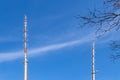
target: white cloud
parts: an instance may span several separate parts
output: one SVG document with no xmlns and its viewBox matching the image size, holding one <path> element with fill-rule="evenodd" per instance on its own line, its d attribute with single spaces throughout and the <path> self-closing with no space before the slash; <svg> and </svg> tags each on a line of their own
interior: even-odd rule
<svg viewBox="0 0 120 80">
<path fill-rule="evenodd" d="M 63 48 L 72 46 L 77 45 L 88 42 L 89 40 L 90 42 L 92 38 L 91 38 L 93 34 L 88 35 L 87 37 L 77 40 L 67 42 L 63 43 L 56 44 L 50 45 L 43 47 L 33 49 L 29 50 L 28 51 L 28 56 L 36 56 L 36 54 L 41 54 L 45 53 L 49 51 L 57 50 Z M 8 53 L 10 52 L 6 53 L 0 53 L 0 62 L 10 61 L 18 59 L 23 57 L 23 50 L 14 52 Z"/>
</svg>

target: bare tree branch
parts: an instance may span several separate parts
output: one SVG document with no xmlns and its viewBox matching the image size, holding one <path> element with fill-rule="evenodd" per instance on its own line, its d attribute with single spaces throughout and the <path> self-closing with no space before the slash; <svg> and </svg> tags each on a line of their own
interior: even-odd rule
<svg viewBox="0 0 120 80">
<path fill-rule="evenodd" d="M 88 26 L 86 25 L 91 26 L 93 27 L 93 25 L 96 29 L 96 33 L 95 31 L 96 37 L 97 38 L 99 38 L 108 32 L 113 31 L 119 31 L 120 29 L 120 0 L 104 0 L 103 4 L 104 8 L 103 10 L 94 9 L 93 11 L 89 11 L 89 16 L 77 16 L 78 19 L 83 20 L 80 22 L 84 22 L 81 24 L 84 26 Z M 117 53 L 120 53 L 119 50 L 120 52 L 120 45 L 119 41 L 112 41 L 112 43 L 110 45 L 112 50 L 113 50 L 118 54 L 113 55 L 112 54 L 113 59 L 117 59 L 120 58 L 120 54 Z"/>
</svg>

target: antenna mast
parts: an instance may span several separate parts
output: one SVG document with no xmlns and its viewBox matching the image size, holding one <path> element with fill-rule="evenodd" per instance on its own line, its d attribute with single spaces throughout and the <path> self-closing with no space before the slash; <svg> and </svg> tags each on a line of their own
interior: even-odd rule
<svg viewBox="0 0 120 80">
<path fill-rule="evenodd" d="M 28 80 L 28 68 L 27 70 L 28 66 L 27 53 L 27 16 L 24 16 L 24 80 Z"/>
<path fill-rule="evenodd" d="M 92 80 L 95 80 L 95 73 L 96 75 L 95 66 L 95 51 L 94 44 L 94 40 L 92 43 Z"/>
</svg>

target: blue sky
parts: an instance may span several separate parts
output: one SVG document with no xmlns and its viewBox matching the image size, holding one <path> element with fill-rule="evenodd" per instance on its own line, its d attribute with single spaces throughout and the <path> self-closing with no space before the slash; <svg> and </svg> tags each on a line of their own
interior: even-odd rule
<svg viewBox="0 0 120 80">
<path fill-rule="evenodd" d="M 79 20 L 74 17 L 74 16 L 81 15 L 87 15 L 88 10 L 89 8 L 98 7 L 102 5 L 102 0 L 47 0 L 4 0 L 0 1 L 0 12 L 1 16 L 0 17 L 0 80 L 22 80 L 23 78 L 23 34 L 24 22 L 23 24 L 24 15 L 27 15 L 28 19 L 28 55 L 29 65 L 28 63 L 29 69 L 28 67 L 29 73 L 29 80 L 90 80 L 91 78 L 91 43 L 94 38 L 95 40 L 96 68 L 97 72 L 96 77 L 97 80 L 118 80 L 120 79 L 119 74 L 120 74 L 119 69 L 120 65 L 118 60 L 117 63 L 113 63 L 110 59 L 109 57 L 112 52 L 109 47 L 109 42 L 107 41 L 114 39 L 118 39 L 120 38 L 114 35 L 118 34 L 119 33 L 113 31 L 107 34 L 99 40 L 95 39 L 94 33 L 94 29 L 88 28 L 82 28 L 84 29 L 79 28 Z"/>
</svg>

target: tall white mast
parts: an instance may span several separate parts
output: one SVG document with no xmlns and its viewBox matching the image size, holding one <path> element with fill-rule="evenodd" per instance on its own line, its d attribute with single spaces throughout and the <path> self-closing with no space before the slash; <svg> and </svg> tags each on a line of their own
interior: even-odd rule
<svg viewBox="0 0 120 80">
<path fill-rule="evenodd" d="M 96 75 L 95 66 L 95 45 L 93 40 L 92 45 L 92 80 L 95 80 L 95 73 Z"/>
<path fill-rule="evenodd" d="M 27 16 L 24 16 L 24 80 L 28 80 L 28 69 L 27 71 L 28 66 L 27 53 Z"/>
</svg>

